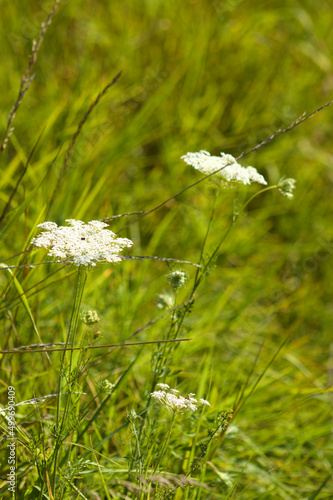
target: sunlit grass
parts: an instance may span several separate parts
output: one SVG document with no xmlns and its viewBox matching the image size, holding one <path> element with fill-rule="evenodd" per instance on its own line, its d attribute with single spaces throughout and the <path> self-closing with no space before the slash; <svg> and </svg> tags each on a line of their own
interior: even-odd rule
<svg viewBox="0 0 333 500">
<path fill-rule="evenodd" d="M 124 2 L 118 5 L 77 0 L 62 4 L 44 38 L 34 70 L 35 77 L 14 119 L 15 129 L 1 158 L 1 212 L 10 200 L 9 210 L 1 224 L 2 262 L 12 265 L 43 261 L 43 252 L 32 252 L 6 260 L 29 247 L 37 224 L 52 219 L 61 226 L 69 217 L 86 221 L 155 207 L 198 180 L 198 174 L 180 159 L 182 155 L 204 149 L 217 156 L 221 151 L 237 156 L 305 113 L 310 113 L 332 98 L 332 35 L 329 3 L 293 5 L 288 2 L 252 4 L 248 2 Z M 217 260 L 195 294 L 191 313 L 184 318 L 181 336 L 193 339 L 174 350 L 166 383 L 186 394 L 193 392 L 212 403 L 199 425 L 199 416 L 177 419 L 171 436 L 166 472 L 173 475 L 169 481 L 186 474 L 197 451 L 192 444 L 204 441 L 217 413 L 234 407 L 232 423 L 203 468 L 190 476 L 201 485 L 177 489 L 174 499 L 330 499 L 332 464 L 330 373 L 332 306 L 332 205 L 331 108 L 327 109 L 239 162 L 256 167 L 272 186 L 285 176 L 298 180 L 294 200 L 286 200 L 275 190 L 253 199 L 221 248 Z M 106 378 L 117 385 L 112 397 L 97 396 L 83 424 L 73 435 L 70 460 L 75 465 L 81 458 L 92 462 L 74 478 L 64 498 L 112 498 L 112 493 L 145 498 L 140 491 L 129 489 L 140 482 L 127 470 L 134 443 L 126 414 L 145 411 L 153 379 L 151 360 L 156 346 L 122 348 L 104 357 L 105 350 L 88 352 L 90 373 L 81 379 L 85 394 L 78 410 L 97 395 L 97 382 Z M 1 349 L 40 343 L 32 319 L 44 343 L 66 342 L 74 291 L 74 268 L 52 264 L 14 271 L 18 284 L 6 269 L 0 272 L 1 289 L 5 291 L 2 304 Z M 102 344 L 120 343 L 159 314 L 157 294 L 171 289 L 166 277 L 172 264 L 150 260 L 100 266 L 90 271 L 83 300 L 84 309 L 96 309 L 103 321 L 88 336 L 99 330 Z M 206 181 L 192 188 L 118 234 L 134 241 L 133 254 L 166 257 L 198 262 L 214 203 L 213 187 Z M 3 11 L 1 97 L 3 131 L 40 26 L 52 4 L 13 2 Z M 7 385 L 15 386 L 17 402 L 58 392 L 59 353 L 51 354 L 51 367 L 42 353 L 1 355 L 1 405 L 7 406 Z M 214 217 L 205 248 L 205 256 L 212 253 L 230 224 L 234 204 L 241 205 L 259 189 L 253 186 L 239 191 L 222 191 L 217 198 Z M 28 436 L 52 428 L 56 413 L 56 399 L 35 408 L 29 405 L 17 408 L 17 422 Z M 18 448 L 19 495 L 39 499 L 36 457 L 23 438 Z M 52 204 L 51 199 L 72 137 L 95 97 L 121 70 L 122 76 L 92 111 L 83 128 Z M 143 416 L 149 432 L 157 418 L 157 444 L 170 424 L 170 414 L 153 406 Z M 160 340 L 171 325 L 169 315 L 136 334 L 134 341 Z M 187 300 L 197 271 L 188 265 L 189 284 L 177 293 L 177 305 Z M 1 495 L 7 495 L 7 449 L 1 448 Z M 38 143 L 14 198 L 9 199 L 39 137 Z M 137 216 L 112 221 L 111 229 L 116 233 Z M 43 498 L 52 498 L 46 484 Z M 20 299 L 19 283 L 26 295 Z"/>
</svg>

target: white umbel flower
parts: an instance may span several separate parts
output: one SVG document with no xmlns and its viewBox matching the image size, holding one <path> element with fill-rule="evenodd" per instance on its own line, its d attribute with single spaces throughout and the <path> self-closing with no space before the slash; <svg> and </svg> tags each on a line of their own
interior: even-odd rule
<svg viewBox="0 0 333 500">
<path fill-rule="evenodd" d="M 267 183 L 263 176 L 257 172 L 255 168 L 250 166 L 246 167 L 241 166 L 232 155 L 221 153 L 221 157 L 215 156 L 211 156 L 209 152 L 202 150 L 200 152 L 194 153 L 188 153 L 184 156 L 181 157 L 185 162 L 206 175 L 211 174 L 222 168 L 217 174 L 218 180 L 222 181 L 222 185 L 226 187 L 233 187 L 243 183 L 244 185 L 256 182 L 267 186 Z"/>
<path fill-rule="evenodd" d="M 279 182 L 278 187 L 279 191 L 281 194 L 289 199 L 293 199 L 293 192 L 296 187 L 296 180 L 292 178 L 283 179 L 283 177 Z"/>
<path fill-rule="evenodd" d="M 48 255 L 57 257 L 61 259 L 69 260 L 78 266 L 85 266 L 90 265 L 95 266 L 97 261 L 117 262 L 122 260 L 119 254 L 125 247 L 131 247 L 133 243 L 131 240 L 124 238 L 117 238 L 115 234 L 111 230 L 105 229 L 108 224 L 94 220 L 86 223 L 72 219 L 67 219 L 69 226 L 58 226 L 53 222 L 47 222 L 37 225 L 45 231 L 30 241 L 35 246 L 49 249 Z"/>
<path fill-rule="evenodd" d="M 158 384 L 159 387 L 166 390 L 161 390 L 151 393 L 151 397 L 156 399 L 169 411 L 175 414 L 184 413 L 188 411 L 192 411 L 193 412 L 197 410 L 197 405 L 200 404 L 205 405 L 209 405 L 208 401 L 201 399 L 199 403 L 193 396 L 196 394 L 189 394 L 187 398 L 180 396 L 175 395 L 180 391 L 174 389 L 170 389 L 166 384 Z"/>
</svg>

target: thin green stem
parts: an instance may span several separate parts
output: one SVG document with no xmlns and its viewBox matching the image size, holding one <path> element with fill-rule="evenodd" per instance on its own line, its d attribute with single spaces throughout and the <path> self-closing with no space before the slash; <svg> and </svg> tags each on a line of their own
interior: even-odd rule
<svg viewBox="0 0 333 500">
<path fill-rule="evenodd" d="M 65 362 L 68 345 L 71 344 L 70 357 L 68 368 L 68 377 L 71 378 L 71 370 L 73 358 L 73 350 L 79 315 L 80 307 L 86 282 L 88 269 L 82 266 L 79 266 L 77 275 L 74 300 L 69 329 L 66 340 L 65 349 L 62 354 L 61 359 L 58 384 L 57 404 L 56 423 L 57 436 L 54 451 L 54 457 L 53 461 L 54 467 L 52 481 L 52 493 L 55 494 L 56 482 L 56 477 L 59 451 L 63 438 L 62 434 L 68 413 L 70 404 L 72 388 L 71 387 L 71 382 L 69 379 L 68 389 L 68 393 L 65 397 L 65 403 L 63 413 L 61 417 L 61 394 L 65 385 Z"/>
<path fill-rule="evenodd" d="M 206 449 L 200 452 L 198 459 L 200 460 L 204 459 L 205 454 L 206 456 L 211 446 L 212 441 L 215 435 L 218 431 L 220 427 L 220 425 L 219 424 L 211 434 L 206 445 Z M 179 487 L 179 485 L 175 487 L 173 491 L 167 493 L 163 496 L 161 500 L 166 500 L 170 498 L 170 495 L 174 494 L 175 492 Z M 191 464 L 190 464 L 188 472 L 185 475 L 186 478 L 190 476 L 193 471 Z"/>
<path fill-rule="evenodd" d="M 170 424 L 168 433 L 166 438 L 159 458 L 155 467 L 155 471 L 157 471 L 162 460 L 166 451 L 170 438 L 171 434 L 175 419 L 176 413 L 174 412 L 172 416 L 171 424 Z"/>
<path fill-rule="evenodd" d="M 195 291 L 199 285 L 209 266 L 227 237 L 233 227 L 238 219 L 243 213 L 245 209 L 254 198 L 267 191 L 277 188 L 279 186 L 275 185 L 274 186 L 270 186 L 259 191 L 250 197 L 242 207 L 236 217 L 233 217 L 232 221 L 225 233 L 204 267 L 201 271 L 199 278 L 195 282 L 191 294 L 191 299 L 193 296 Z"/>
</svg>

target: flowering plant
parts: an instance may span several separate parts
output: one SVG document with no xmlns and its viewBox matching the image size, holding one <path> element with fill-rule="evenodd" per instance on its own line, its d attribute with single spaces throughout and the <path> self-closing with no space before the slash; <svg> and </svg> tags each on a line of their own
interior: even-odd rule
<svg viewBox="0 0 333 500">
<path fill-rule="evenodd" d="M 198 409 L 197 405 L 200 404 L 206 406 L 210 406 L 209 402 L 201 398 L 199 402 L 194 398 L 195 394 L 190 393 L 187 398 L 181 396 L 177 396 L 178 390 L 172 389 L 166 384 L 160 384 L 156 385 L 161 389 L 152 393 L 151 392 L 151 396 L 159 401 L 169 411 L 175 414 L 185 413 L 187 411 L 195 411 Z"/>
<path fill-rule="evenodd" d="M 188 153 L 181 157 L 185 162 L 206 175 L 209 175 L 215 172 L 218 172 L 218 180 L 222 182 L 222 186 L 227 187 L 234 187 L 242 183 L 245 185 L 254 182 L 256 182 L 267 186 L 267 183 L 263 176 L 257 172 L 255 168 L 250 166 L 246 167 L 241 166 L 232 155 L 221 153 L 221 157 L 215 156 L 211 156 L 209 152 L 202 150 L 200 152 L 192 153 Z"/>
<path fill-rule="evenodd" d="M 97 261 L 117 262 L 122 260 L 118 254 L 126 247 L 131 247 L 133 243 L 131 240 L 124 238 L 116 238 L 116 235 L 110 230 L 105 229 L 108 224 L 95 220 L 91 221 L 86 224 L 80 220 L 66 219 L 70 226 L 59 226 L 53 222 L 47 222 L 37 225 L 46 231 L 34 238 L 31 242 L 35 246 L 40 247 L 49 248 L 48 255 L 70 260 L 72 262 L 78 266 L 85 266 L 90 265 L 95 266 Z"/>
</svg>

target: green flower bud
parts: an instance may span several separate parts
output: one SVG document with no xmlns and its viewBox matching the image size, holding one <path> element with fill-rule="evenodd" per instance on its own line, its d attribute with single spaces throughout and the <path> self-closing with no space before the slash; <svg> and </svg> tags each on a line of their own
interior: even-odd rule
<svg viewBox="0 0 333 500">
<path fill-rule="evenodd" d="M 177 270 L 169 273 L 167 277 L 168 281 L 172 287 L 176 290 L 184 286 L 188 280 L 188 275 L 185 271 L 181 270 Z"/>
<path fill-rule="evenodd" d="M 83 311 L 81 314 L 81 319 L 83 323 L 89 326 L 91 326 L 99 322 L 100 320 L 97 311 L 93 310 L 86 310 L 88 311 Z"/>
<path fill-rule="evenodd" d="M 293 199 L 293 192 L 296 186 L 296 180 L 292 178 L 288 178 L 286 179 L 281 179 L 278 184 L 278 189 L 281 194 L 289 199 Z"/>
</svg>

